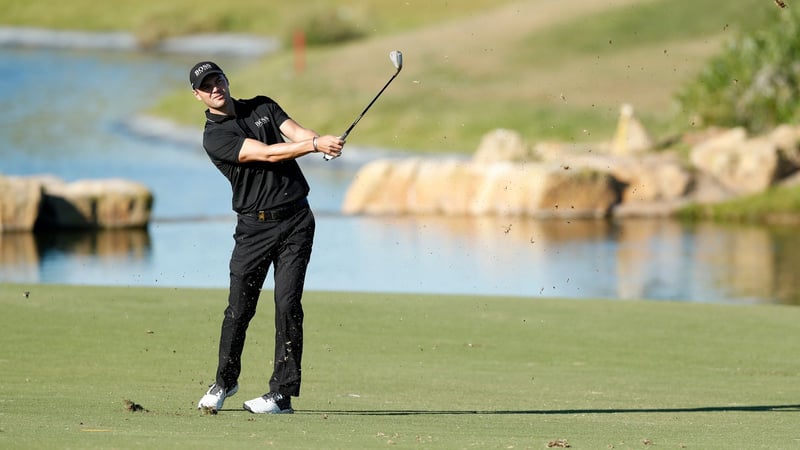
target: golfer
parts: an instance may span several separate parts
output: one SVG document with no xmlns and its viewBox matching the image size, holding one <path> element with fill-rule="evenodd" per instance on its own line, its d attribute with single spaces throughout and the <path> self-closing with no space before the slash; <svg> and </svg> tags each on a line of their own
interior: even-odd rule
<svg viewBox="0 0 800 450">
<path fill-rule="evenodd" d="M 344 143 L 339 137 L 332 135 L 321 136 L 291 119 L 276 102 L 265 96 L 243 99 L 232 99 L 227 77 L 217 64 L 205 60 L 192 67 L 189 77 L 194 96 L 207 107 L 203 145 L 212 162 L 232 185 L 232 207 L 238 216 L 234 237 L 235 244 L 230 261 L 230 284 L 228 302 L 222 321 L 216 380 L 198 403 L 198 408 L 221 409 L 225 400 L 237 392 L 241 365 L 241 357 L 250 320 L 254 317 L 262 286 L 271 264 L 274 272 L 275 339 L 273 368 L 267 393 L 244 403 L 243 408 L 253 413 L 292 413 L 291 398 L 300 394 L 304 312 L 301 303 L 307 266 L 311 255 L 316 222 L 307 200 L 309 185 L 295 159 L 318 151 L 335 158 L 341 153 Z"/>
</svg>

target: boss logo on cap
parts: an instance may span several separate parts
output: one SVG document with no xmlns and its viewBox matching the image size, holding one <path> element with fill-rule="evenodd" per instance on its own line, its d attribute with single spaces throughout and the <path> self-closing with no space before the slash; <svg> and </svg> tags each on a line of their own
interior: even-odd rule
<svg viewBox="0 0 800 450">
<path fill-rule="evenodd" d="M 203 72 L 212 68 L 212 65 L 207 63 L 206 63 L 197 68 L 194 73 L 195 77 L 196 77 L 203 73 Z"/>
</svg>

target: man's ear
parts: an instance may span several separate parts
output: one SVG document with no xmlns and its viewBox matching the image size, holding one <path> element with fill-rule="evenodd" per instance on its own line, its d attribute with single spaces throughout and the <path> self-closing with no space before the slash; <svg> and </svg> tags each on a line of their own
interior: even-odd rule
<svg viewBox="0 0 800 450">
<path fill-rule="evenodd" d="M 198 101 L 202 101 L 202 99 L 198 93 L 196 89 L 192 89 L 194 90 L 192 92 L 194 96 Z"/>
</svg>

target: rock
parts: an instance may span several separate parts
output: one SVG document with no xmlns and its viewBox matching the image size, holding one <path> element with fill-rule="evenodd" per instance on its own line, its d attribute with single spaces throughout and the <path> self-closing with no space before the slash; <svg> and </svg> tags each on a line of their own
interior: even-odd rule
<svg viewBox="0 0 800 450">
<path fill-rule="evenodd" d="M 698 172 L 694 178 L 693 188 L 687 196 L 691 201 L 702 204 L 708 204 L 719 203 L 731 200 L 738 195 L 726 187 L 715 178 L 708 174 L 703 172 Z"/>
<path fill-rule="evenodd" d="M 710 129 L 691 134 L 676 142 L 691 147 L 688 163 L 677 150 L 640 153 L 649 148 L 642 128 L 642 139 L 631 140 L 632 111 L 624 111 L 623 115 L 628 121 L 622 125 L 617 137 L 626 136 L 623 153 L 618 138 L 615 150 L 601 144 L 543 142 L 535 145 L 531 154 L 519 134 L 503 130 L 497 130 L 485 136 L 476 155 L 470 161 L 413 158 L 408 160 L 377 160 L 363 167 L 348 190 L 342 212 L 348 214 L 426 214 L 524 216 L 540 218 L 593 218 L 613 215 L 619 217 L 663 217 L 672 215 L 689 203 L 717 203 L 745 194 L 757 193 L 777 184 L 800 184 L 800 127 L 783 126 L 764 136 L 749 138 L 744 129 Z"/>
<path fill-rule="evenodd" d="M 789 125 L 779 125 L 768 135 L 768 139 L 774 143 L 780 153 L 782 159 L 786 161 L 785 171 L 778 175 L 787 175 L 796 172 L 800 167 L 800 127 Z"/>
<path fill-rule="evenodd" d="M 535 216 L 540 217 L 589 218 L 598 218 L 608 216 L 612 207 L 620 202 L 619 183 L 608 173 L 589 169 L 577 170 L 567 170 L 559 169 L 550 172 L 544 180 L 543 190 Z"/>
<path fill-rule="evenodd" d="M 414 175 L 420 160 L 415 158 L 408 160 L 395 161 L 387 160 L 378 160 L 368 163 L 358 172 L 346 194 L 341 211 L 347 214 L 361 213 L 374 214 L 403 214 L 407 212 L 408 197 L 410 180 Z"/>
<path fill-rule="evenodd" d="M 347 214 L 436 214 L 459 215 L 505 215 L 547 217 L 601 217 L 608 214 L 612 205 L 619 201 L 618 185 L 609 174 L 589 170 L 567 171 L 555 165 L 498 163 L 487 165 L 449 161 L 432 161 L 423 163 L 417 159 L 405 162 L 381 160 L 365 165 L 357 175 L 347 192 L 342 211 Z"/>
<path fill-rule="evenodd" d="M 414 183 L 409 187 L 408 204 L 408 212 L 418 214 L 429 214 L 462 215 L 468 210 L 476 195 L 480 177 L 480 170 L 474 164 L 457 160 L 426 160 L 421 163 Z"/>
<path fill-rule="evenodd" d="M 625 185 L 622 196 L 622 203 L 658 202 L 663 201 L 671 202 L 686 195 L 692 185 L 693 177 L 689 170 L 682 163 L 674 153 L 654 153 L 635 158 L 613 158 L 609 166 L 609 170 L 619 182 Z"/>
<path fill-rule="evenodd" d="M 0 232 L 9 231 L 29 231 L 33 229 L 39 214 L 39 210 L 42 199 L 42 182 L 33 178 L 17 177 L 8 177 L 0 176 Z"/>
<path fill-rule="evenodd" d="M 539 199 L 544 193 L 544 181 L 548 171 L 544 165 L 532 164 L 513 164 L 509 162 L 500 162 L 480 167 L 480 176 L 477 180 L 477 191 L 468 209 L 461 214 L 480 215 L 511 215 L 516 216 L 533 215 L 540 205 Z"/>
<path fill-rule="evenodd" d="M 507 161 L 519 162 L 531 160 L 532 155 L 531 150 L 518 132 L 504 129 L 498 129 L 484 135 L 473 157 L 473 162 L 481 164 L 488 164 L 496 162 Z"/>
<path fill-rule="evenodd" d="M 691 188 L 693 180 L 692 173 L 674 152 L 649 153 L 639 156 L 625 156 L 609 155 L 585 150 L 581 152 L 567 151 L 559 158 L 551 145 L 546 150 L 546 160 L 559 164 L 563 170 L 591 170 L 610 174 L 623 188 L 621 201 L 625 203 L 636 202 L 670 201 L 684 196 Z"/>
<path fill-rule="evenodd" d="M 120 179 L 104 179 L 102 180 L 81 180 L 70 183 L 54 182 L 45 184 L 41 216 L 38 224 L 45 227 L 68 228 L 130 228 L 145 227 L 149 221 L 153 200 L 153 196 L 147 187 L 137 182 Z"/>
<path fill-rule="evenodd" d="M 786 164 L 786 160 L 782 158 L 776 144 L 766 137 L 747 138 L 746 133 L 743 128 L 735 128 L 698 144 L 691 150 L 690 159 L 694 166 L 699 170 L 708 174 L 716 179 L 726 188 L 739 195 L 761 192 L 775 183 L 781 175 L 793 171 Z"/>
</svg>

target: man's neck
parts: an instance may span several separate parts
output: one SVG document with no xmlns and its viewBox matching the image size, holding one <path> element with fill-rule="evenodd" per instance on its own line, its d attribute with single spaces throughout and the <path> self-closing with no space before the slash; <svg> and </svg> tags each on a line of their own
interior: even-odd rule
<svg viewBox="0 0 800 450">
<path fill-rule="evenodd" d="M 209 108 L 209 111 L 214 114 L 226 116 L 236 116 L 234 101 L 235 100 L 231 99 L 225 103 L 222 108 L 218 109 L 214 108 Z"/>
</svg>

